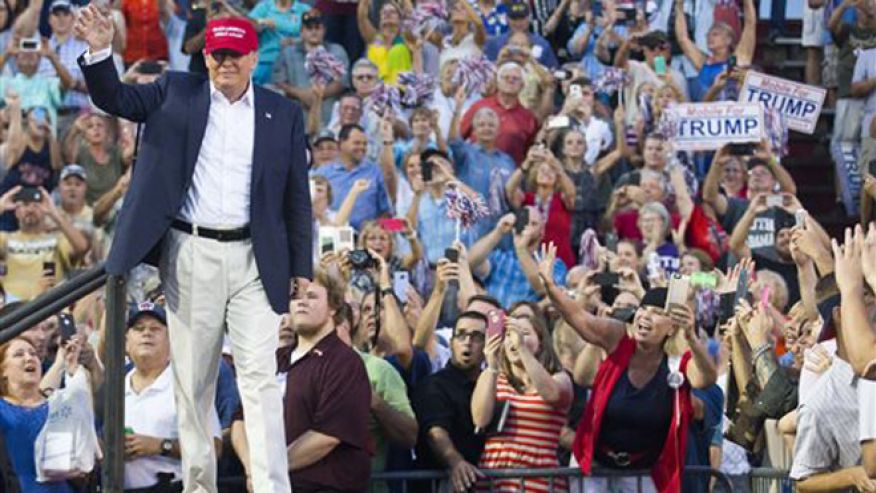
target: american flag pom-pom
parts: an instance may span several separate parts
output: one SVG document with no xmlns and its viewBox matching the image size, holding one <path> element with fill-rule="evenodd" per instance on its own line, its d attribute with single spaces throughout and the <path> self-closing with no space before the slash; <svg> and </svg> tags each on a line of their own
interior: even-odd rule
<svg viewBox="0 0 876 493">
<path fill-rule="evenodd" d="M 603 72 L 594 82 L 594 87 L 597 92 L 602 92 L 610 95 L 616 92 L 623 90 L 624 86 L 629 82 L 629 77 L 626 71 L 622 69 L 614 67 L 608 67 Z"/>
<path fill-rule="evenodd" d="M 772 149 L 781 157 L 788 154 L 788 128 L 784 116 L 776 108 L 764 107 L 764 117 L 767 137 Z"/>
<path fill-rule="evenodd" d="M 305 67 L 312 82 L 324 84 L 334 81 L 338 81 L 342 79 L 346 71 L 346 69 L 342 61 L 323 47 L 318 47 L 307 54 L 305 60 Z"/>
<path fill-rule="evenodd" d="M 448 218 L 459 220 L 462 227 L 466 229 L 470 228 L 480 219 L 489 216 L 489 210 L 481 196 L 477 194 L 471 196 L 459 190 L 454 186 L 449 186 L 445 193 L 445 198 L 448 206 L 447 213 Z"/>
<path fill-rule="evenodd" d="M 411 108 L 428 104 L 432 101 L 437 84 L 436 78 L 428 74 L 419 74 L 411 72 L 405 72 L 399 74 L 397 79 L 400 92 L 401 100 L 401 105 Z"/>
<path fill-rule="evenodd" d="M 598 268 L 599 257 L 599 244 L 596 232 L 593 229 L 589 228 L 582 233 L 579 246 L 579 256 L 580 260 L 579 264 L 590 270 L 594 270 Z"/>
<path fill-rule="evenodd" d="M 469 57 L 460 60 L 457 66 L 453 79 L 454 84 L 460 84 L 464 87 L 467 94 L 481 94 L 495 77 L 496 67 L 487 57 Z"/>
<path fill-rule="evenodd" d="M 443 31 L 442 27 L 446 25 L 449 14 L 443 1 L 426 1 L 418 4 L 410 15 L 406 16 L 402 23 L 402 31 L 423 34 L 431 30 Z"/>
<path fill-rule="evenodd" d="M 370 110 L 379 115 L 384 115 L 388 112 L 401 113 L 401 100 L 400 93 L 397 87 L 384 84 L 380 84 L 366 99 L 366 105 Z"/>
</svg>

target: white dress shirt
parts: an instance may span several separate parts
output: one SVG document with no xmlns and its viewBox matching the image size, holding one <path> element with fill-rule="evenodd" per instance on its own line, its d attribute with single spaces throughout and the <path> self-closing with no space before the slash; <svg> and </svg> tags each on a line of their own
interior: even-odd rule
<svg viewBox="0 0 876 493">
<path fill-rule="evenodd" d="M 232 104 L 211 82 L 210 87 L 211 102 L 206 129 L 196 162 L 191 185 L 179 214 L 182 220 L 201 227 L 224 228 L 236 228 L 249 224 L 251 170 L 254 146 L 255 118 L 253 87 L 251 83 L 244 96 Z"/>
<path fill-rule="evenodd" d="M 255 123 L 254 95 L 252 82 L 242 98 L 232 104 L 210 81 L 210 93 L 211 101 L 206 129 L 196 162 L 191 186 L 179 214 L 179 218 L 196 226 L 226 229 L 242 227 L 249 223 L 251 174 L 254 145 Z M 112 55 L 111 47 L 93 53 L 89 50 L 84 55 L 85 63 L 89 65 L 101 62 Z"/>
</svg>

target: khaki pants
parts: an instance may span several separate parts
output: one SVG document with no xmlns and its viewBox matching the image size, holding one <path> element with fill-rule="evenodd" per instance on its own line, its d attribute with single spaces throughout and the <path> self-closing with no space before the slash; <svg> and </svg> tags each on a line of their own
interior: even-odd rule
<svg viewBox="0 0 876 493">
<path fill-rule="evenodd" d="M 244 409 L 253 487 L 259 493 L 288 493 L 291 489 L 289 482 L 281 390 L 276 378 L 276 353 L 280 316 L 271 309 L 257 271 L 251 241 L 223 242 L 194 236 L 171 229 L 164 241 L 160 272 L 165 288 L 182 461 L 184 492 L 216 492 L 216 459 L 208 417 L 214 403 L 222 343 L 226 329 L 231 339 L 239 389 Z"/>
</svg>

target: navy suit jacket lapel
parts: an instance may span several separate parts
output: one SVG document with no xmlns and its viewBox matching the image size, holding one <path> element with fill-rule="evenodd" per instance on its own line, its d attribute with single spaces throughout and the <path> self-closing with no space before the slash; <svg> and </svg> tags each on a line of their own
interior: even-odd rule
<svg viewBox="0 0 876 493">
<path fill-rule="evenodd" d="M 210 103 L 210 85 L 209 81 L 205 81 L 200 89 L 191 100 L 188 116 L 188 138 L 186 152 L 186 176 L 190 184 L 193 174 L 196 162 L 204 137 L 209 115 Z"/>
<path fill-rule="evenodd" d="M 254 139 L 252 169 L 251 192 L 252 197 L 256 196 L 256 188 L 267 164 L 267 158 L 265 155 L 265 150 L 270 148 L 269 141 L 271 137 L 270 130 L 273 121 L 272 108 L 268 99 L 263 94 L 264 89 L 260 87 L 256 86 L 253 93 L 254 99 L 254 124 L 255 132 Z"/>
</svg>

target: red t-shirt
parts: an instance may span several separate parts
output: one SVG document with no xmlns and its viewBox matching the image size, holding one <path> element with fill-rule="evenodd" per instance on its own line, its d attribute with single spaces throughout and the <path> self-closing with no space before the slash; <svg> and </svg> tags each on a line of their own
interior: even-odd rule
<svg viewBox="0 0 876 493">
<path fill-rule="evenodd" d="M 557 248 L 557 257 L 563 260 L 564 264 L 570 267 L 576 265 L 574 252 L 572 248 L 571 229 L 571 224 L 572 214 L 566 207 L 562 200 L 560 193 L 555 193 L 551 198 L 546 211 L 542 211 L 542 217 L 547 217 L 542 243 L 547 244 L 552 241 Z M 524 205 L 531 206 L 536 206 L 535 193 L 531 192 L 526 192 L 524 198 Z"/>
<path fill-rule="evenodd" d="M 465 114 L 461 123 L 460 130 L 463 138 L 471 140 L 473 135 L 472 123 L 473 117 L 479 109 L 486 107 L 495 111 L 499 118 L 499 126 L 496 147 L 511 156 L 518 166 L 522 163 L 539 129 L 538 121 L 532 112 L 518 103 L 510 108 L 503 107 L 499 102 L 497 96 L 490 96 L 475 102 Z"/>
<path fill-rule="evenodd" d="M 127 31 L 124 58 L 125 63 L 130 64 L 142 59 L 153 60 L 168 60 L 168 43 L 161 25 L 161 13 L 158 4 L 155 0 L 123 0 L 121 9 L 126 21 Z"/>
</svg>

